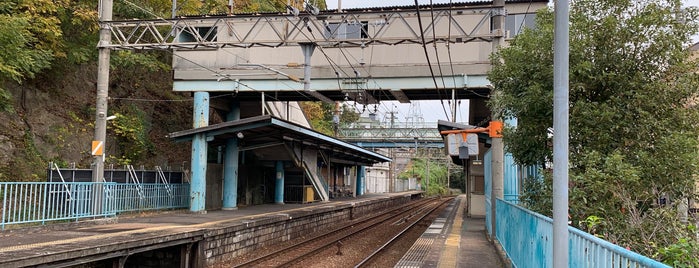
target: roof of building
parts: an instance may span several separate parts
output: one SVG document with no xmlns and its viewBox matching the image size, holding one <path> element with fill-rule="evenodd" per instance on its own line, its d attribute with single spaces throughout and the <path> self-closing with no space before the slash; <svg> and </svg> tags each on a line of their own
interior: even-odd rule
<svg viewBox="0 0 699 268">
<path fill-rule="evenodd" d="M 436 3 L 431 5 L 427 4 L 419 5 L 420 8 L 447 8 L 451 7 L 472 6 L 476 6 L 491 5 L 493 1 L 480 1 L 461 1 L 449 3 Z M 373 11 L 400 10 L 407 10 L 405 9 L 414 10 L 416 5 L 401 5 L 399 6 L 379 6 L 373 7 L 355 8 L 341 9 L 344 11 L 365 11 L 369 10 Z M 532 3 L 548 3 L 550 0 L 505 0 L 505 4 L 512 4 L 523 3 L 527 4 Z M 326 12 L 336 12 L 338 9 L 330 9 Z M 378 1 L 377 4 L 381 4 Z"/>
<path fill-rule="evenodd" d="M 440 9 L 462 7 L 466 7 L 487 6 L 491 5 L 494 1 L 462 1 L 450 3 L 440 3 L 419 5 L 420 9 L 427 9 L 431 8 L 436 9 Z M 415 5 L 399 5 L 395 6 L 379 6 L 355 8 L 342 8 L 342 12 L 375 12 L 390 11 L 411 10 L 415 10 Z M 286 10 L 282 11 L 256 12 L 242 12 L 234 13 L 234 15 L 271 15 L 275 14 L 280 15 L 288 14 Z M 548 3 L 550 0 L 506 0 L 505 4 L 516 4 L 521 3 L 525 4 L 538 3 Z M 334 13 L 338 13 L 338 9 L 328 9 L 326 10 L 320 10 L 320 15 L 328 15 Z M 180 15 L 186 17 L 209 16 L 225 16 L 228 14 L 218 14 L 198 15 L 191 14 L 187 15 Z M 377 0 L 377 4 L 381 5 Z M 302 10 L 301 12 L 306 12 Z"/>
<path fill-rule="evenodd" d="M 332 152 L 332 158 L 340 162 L 350 164 L 370 164 L 382 162 L 391 162 L 390 158 L 355 145 L 345 142 L 293 123 L 268 115 L 246 118 L 235 121 L 230 121 L 204 127 L 171 133 L 167 137 L 180 141 L 191 141 L 196 134 L 204 134 L 211 145 L 225 144 L 228 139 L 241 137 L 239 146 L 250 149 L 261 148 L 280 145 L 286 142 L 291 142 Z"/>
</svg>

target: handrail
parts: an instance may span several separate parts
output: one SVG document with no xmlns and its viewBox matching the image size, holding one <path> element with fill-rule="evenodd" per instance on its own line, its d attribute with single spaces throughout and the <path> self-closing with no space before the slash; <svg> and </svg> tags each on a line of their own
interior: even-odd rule
<svg viewBox="0 0 699 268">
<path fill-rule="evenodd" d="M 70 198 L 71 200 L 72 198 L 71 192 L 66 184 L 66 181 L 65 181 L 59 168 L 56 163 L 53 163 L 53 164 L 55 168 L 58 172 L 58 174 L 64 186 L 64 187 Z"/>
<path fill-rule="evenodd" d="M 159 181 L 163 183 L 165 186 L 165 188 L 169 196 L 172 196 L 172 192 L 169 186 L 170 184 L 165 177 L 165 175 L 161 167 L 159 166 L 155 166 L 156 172 L 157 172 L 156 175 L 158 177 Z M 158 181 L 157 179 L 156 182 Z"/>
<path fill-rule="evenodd" d="M 133 165 L 128 165 L 126 166 L 129 172 L 129 174 L 133 182 L 136 186 L 139 196 L 140 200 L 144 198 L 144 196 L 140 181 L 139 180 L 134 168 Z"/>
<path fill-rule="evenodd" d="M 171 188 L 172 192 L 168 195 L 165 185 L 158 183 L 138 184 L 106 182 L 0 182 L 0 206 L 0 229 L 4 229 L 8 225 L 31 223 L 45 224 L 46 222 L 62 220 L 77 220 L 86 218 L 109 217 L 121 212 L 151 210 L 175 208 L 185 208 L 189 206 L 189 184 L 173 184 L 166 186 Z M 105 193 L 100 201 L 94 200 L 92 194 L 95 187 L 102 187 Z M 103 209 L 96 214 L 92 208 L 94 202 L 102 203 Z M 71 195 L 63 191 L 63 187 L 69 187 L 72 191 Z M 138 189 L 143 190 L 140 194 Z"/>
<path fill-rule="evenodd" d="M 502 199 L 498 198 L 496 205 L 497 218 L 496 237 L 502 246 L 508 257 L 516 267 L 552 267 L 552 258 L 551 254 L 553 250 L 552 239 L 552 219 L 524 208 Z M 569 267 L 613 267 L 617 268 L 638 267 L 664 268 L 669 266 L 657 261 L 609 242 L 573 227 L 569 226 Z"/>
</svg>

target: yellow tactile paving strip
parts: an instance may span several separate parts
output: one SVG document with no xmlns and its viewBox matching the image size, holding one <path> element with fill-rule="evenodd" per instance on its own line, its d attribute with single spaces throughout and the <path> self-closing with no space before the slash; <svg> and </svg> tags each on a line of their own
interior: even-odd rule
<svg viewBox="0 0 699 268">
<path fill-rule="evenodd" d="M 457 209 L 456 214 L 454 218 L 451 230 L 446 240 L 444 249 L 441 256 L 439 263 L 440 268 L 447 268 L 457 267 L 457 263 L 459 250 L 459 247 L 461 243 L 461 232 L 463 221 L 463 208 L 467 198 L 459 197 L 460 201 L 456 209 Z"/>
<path fill-rule="evenodd" d="M 311 209 L 317 207 L 326 207 L 330 205 L 326 204 L 316 204 L 318 205 L 306 206 L 299 208 L 251 215 L 222 220 L 184 226 L 182 225 L 167 225 L 144 228 L 139 228 L 134 230 L 122 231 L 112 233 L 104 234 L 91 235 L 83 237 L 64 239 L 54 241 L 21 245 L 0 248 L 0 253 L 39 248 L 48 246 L 52 246 L 64 244 L 84 242 L 94 240 L 103 240 L 107 241 L 108 239 L 127 235 L 152 233 L 176 229 L 180 232 L 185 231 L 194 231 L 222 224 L 248 220 L 253 220 L 267 217 L 268 216 L 280 216 L 285 213 L 296 211 Z"/>
</svg>

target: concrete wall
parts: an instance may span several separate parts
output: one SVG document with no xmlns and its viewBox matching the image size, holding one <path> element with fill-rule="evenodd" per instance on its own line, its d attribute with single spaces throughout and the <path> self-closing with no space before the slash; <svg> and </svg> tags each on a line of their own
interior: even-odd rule
<svg viewBox="0 0 699 268">
<path fill-rule="evenodd" d="M 387 163 L 381 163 L 385 165 L 376 165 L 371 167 L 367 167 L 366 178 L 366 187 L 367 193 L 384 193 L 389 192 L 389 187 L 390 183 L 389 178 L 389 172 Z"/>
<path fill-rule="evenodd" d="M 471 216 L 482 217 L 480 216 L 485 216 L 485 195 L 473 194 L 471 196 Z"/>
</svg>

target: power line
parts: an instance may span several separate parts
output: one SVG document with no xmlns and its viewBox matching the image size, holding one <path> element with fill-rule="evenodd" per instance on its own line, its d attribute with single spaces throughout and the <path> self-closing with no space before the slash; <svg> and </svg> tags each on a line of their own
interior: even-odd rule
<svg viewBox="0 0 699 268">
<path fill-rule="evenodd" d="M 518 29 L 516 34 L 518 34 L 520 33 L 522 29 L 524 24 L 525 24 L 526 19 L 529 14 L 530 9 L 533 1 L 531 0 L 530 0 L 528 4 L 527 8 L 521 23 Z"/>
<path fill-rule="evenodd" d="M 427 63 L 429 67 L 431 76 L 440 99 L 442 100 L 440 92 L 439 94 L 439 89 L 431 63 L 427 50 L 425 43 L 425 39 L 424 34 L 422 20 L 420 14 L 420 8 L 418 4 L 418 0 L 414 0 L 415 5 L 417 14 L 418 21 L 422 43 L 422 45 L 427 62 Z M 445 107 L 444 106 L 442 102 L 442 107 L 444 111 L 446 118 L 449 118 L 448 114 Z"/>
<path fill-rule="evenodd" d="M 176 54 L 169 50 L 165 50 L 169 53 L 176 57 L 178 57 L 195 65 L 219 76 L 219 79 L 224 78 L 230 78 L 231 74 L 225 74 L 212 69 L 187 58 L 181 55 Z M 168 22 L 167 20 L 148 10 L 133 3 L 128 0 L 121 0 L 154 16 L 159 20 L 163 21 Z M 256 89 L 246 84 L 239 81 L 235 81 L 236 83 L 249 89 L 253 91 L 258 92 L 265 94 L 264 92 Z M 249 60 L 236 54 L 224 49 L 222 50 L 227 53 L 242 59 L 249 62 Z M 311 100 L 313 100 L 310 97 L 302 93 L 298 90 L 291 87 L 289 88 L 293 89 L 302 96 Z M 282 101 L 277 98 L 270 96 L 268 96 L 277 101 Z M 193 34 L 190 30 L 184 30 L 188 31 Z"/>
<path fill-rule="evenodd" d="M 433 37 L 433 45 L 437 62 L 437 65 L 442 84 L 442 88 L 446 89 L 446 87 L 441 66 L 441 62 L 439 57 L 439 53 L 437 47 L 437 40 L 436 36 L 435 25 L 434 8 L 432 0 L 430 0 L 430 11 L 431 21 L 432 19 L 431 25 Z M 440 102 L 443 108 L 446 110 L 444 106 L 444 101 L 439 92 L 440 90 L 441 89 L 437 88 L 439 97 L 440 98 Z M 449 120 L 449 116 L 448 113 L 446 119 Z M 451 21 L 449 21 L 449 26 L 451 23 Z"/>
</svg>

